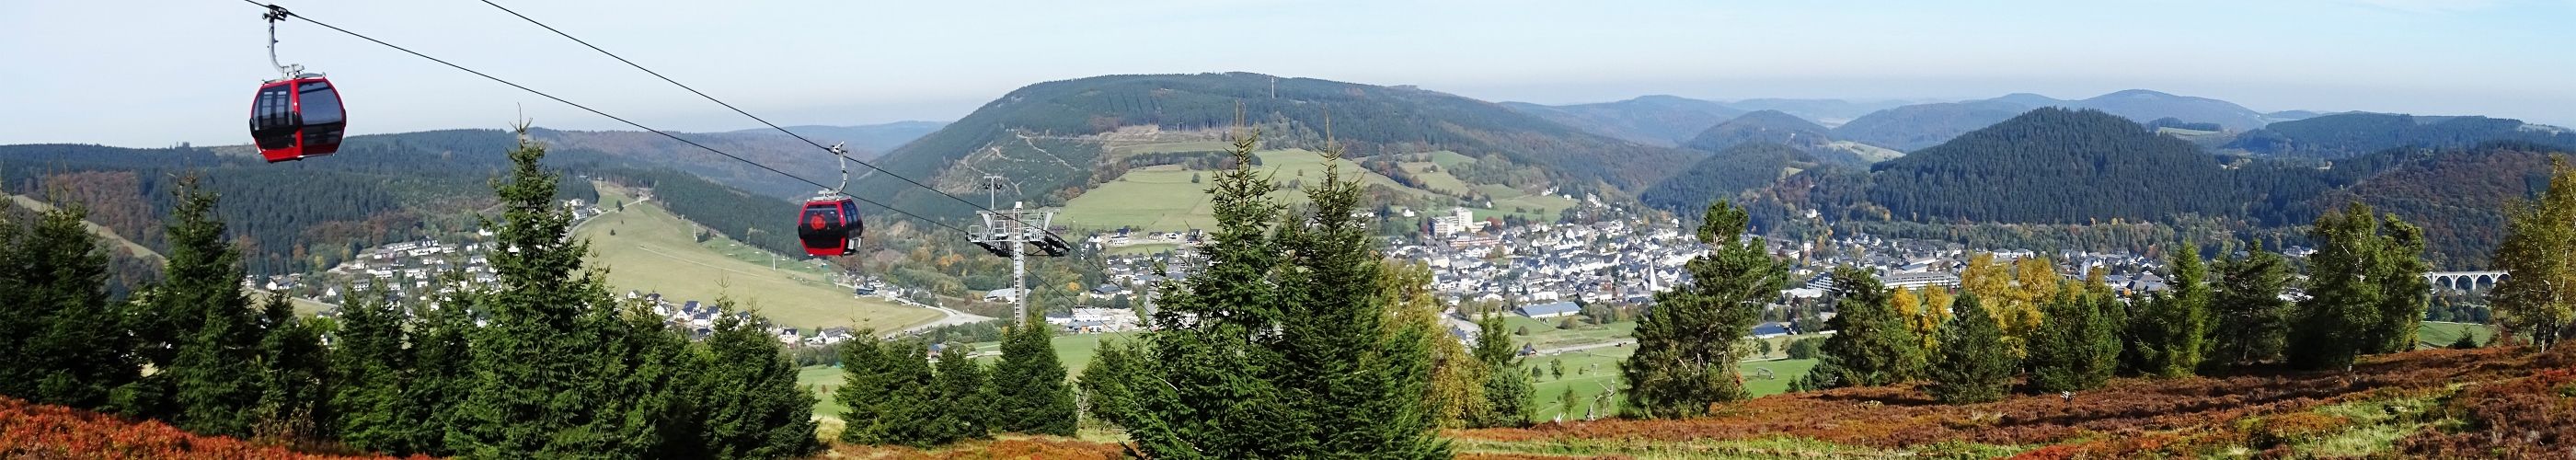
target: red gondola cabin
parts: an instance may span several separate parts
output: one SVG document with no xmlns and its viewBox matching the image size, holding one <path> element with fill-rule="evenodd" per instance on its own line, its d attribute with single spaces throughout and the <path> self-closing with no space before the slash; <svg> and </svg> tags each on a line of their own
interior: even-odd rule
<svg viewBox="0 0 2576 460">
<path fill-rule="evenodd" d="M 308 74 L 292 78 L 265 83 L 256 94 L 251 112 L 250 127 L 257 147 L 265 160 L 272 163 L 332 154 L 339 148 L 346 122 L 346 113 L 334 86 L 327 79 L 318 75 Z"/>
<path fill-rule="evenodd" d="M 853 253 L 864 230 L 864 224 L 852 200 L 845 196 L 834 194 L 814 197 L 805 202 L 797 227 L 799 237 L 806 252 L 810 255 L 822 257 L 841 256 Z"/>
</svg>

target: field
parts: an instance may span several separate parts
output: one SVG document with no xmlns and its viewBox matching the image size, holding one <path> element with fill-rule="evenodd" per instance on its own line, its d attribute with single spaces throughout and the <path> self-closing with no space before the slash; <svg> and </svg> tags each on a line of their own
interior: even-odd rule
<svg viewBox="0 0 2576 460">
<path fill-rule="evenodd" d="M 1619 365 L 1635 350 L 1631 345 L 1578 351 L 1554 355 L 1538 355 L 1525 358 L 1524 369 L 1535 369 L 1545 372 L 1556 362 L 1562 362 L 1566 370 L 1562 379 L 1551 374 L 1534 379 L 1533 421 L 1543 422 L 1553 420 L 1563 412 L 1567 421 L 1582 419 L 1588 407 L 1605 417 L 1616 411 L 1616 401 L 1594 408 L 1595 399 L 1606 390 L 1620 386 Z M 1764 359 L 1742 362 L 1746 389 L 1757 397 L 1785 392 L 1789 383 L 1803 377 L 1816 364 L 1815 360 Z M 1575 409 L 1568 414 L 1562 411 L 1562 398 L 1569 387 L 1575 392 Z M 1762 378 L 1761 372 L 1768 370 L 1772 377 Z"/>
<path fill-rule="evenodd" d="M 2427 321 L 2420 324 L 2418 331 L 2419 348 L 2436 348 L 2447 347 L 2458 339 L 2462 333 L 2474 334 L 2478 343 L 2485 344 L 2493 341 L 2493 329 L 2489 326 L 2477 324 Z"/>
<path fill-rule="evenodd" d="M 1193 142 L 1177 142 L 1142 144 L 1117 146 L 1109 148 L 1106 153 L 1111 158 L 1122 158 L 1133 155 L 1156 153 L 1219 152 L 1230 152 L 1233 147 L 1230 142 L 1222 141 L 1195 141 Z"/>
<path fill-rule="evenodd" d="M 1133 227 L 1142 229 L 1171 231 L 1214 227 L 1213 209 L 1206 191 L 1216 172 L 1187 170 L 1179 165 L 1162 165 L 1131 170 L 1117 179 L 1087 192 L 1069 202 L 1057 222 L 1069 226 L 1093 228 Z M 1304 192 L 1283 187 L 1292 182 L 1320 182 L 1326 164 L 1316 153 L 1303 150 L 1258 151 L 1264 172 L 1284 188 L 1271 194 L 1271 198 L 1291 204 L 1305 201 Z M 1365 183 L 1409 190 L 1381 175 L 1363 170 L 1350 160 L 1340 160 L 1341 172 L 1358 175 Z M 1193 176 L 1201 180 L 1197 183 L 1192 182 Z"/>
<path fill-rule="evenodd" d="M 694 240 L 694 225 L 649 202 L 626 203 L 626 190 L 604 183 L 599 185 L 603 209 L 615 210 L 623 202 L 624 211 L 613 211 L 581 224 L 574 236 L 588 240 L 593 253 L 588 263 L 609 269 L 608 281 L 618 291 L 660 292 L 673 302 L 693 300 L 711 302 L 725 295 L 781 325 L 803 328 L 843 326 L 892 330 L 933 320 L 942 315 L 935 310 L 901 305 L 871 297 L 863 298 L 828 283 L 825 272 L 788 260 L 779 261 L 776 270 L 767 264 L 770 254 L 720 237 L 701 243 Z"/>
</svg>

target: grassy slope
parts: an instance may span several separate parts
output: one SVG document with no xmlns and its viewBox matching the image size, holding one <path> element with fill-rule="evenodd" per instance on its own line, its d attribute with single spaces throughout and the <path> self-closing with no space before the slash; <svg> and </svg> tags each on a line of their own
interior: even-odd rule
<svg viewBox="0 0 2576 460">
<path fill-rule="evenodd" d="M 762 262 L 767 254 L 718 237 L 702 244 L 693 240 L 693 224 L 652 203 L 628 203 L 622 212 L 612 212 L 584 223 L 574 234 L 589 241 L 593 255 L 588 261 L 594 267 L 609 267 L 608 281 L 615 289 L 659 292 L 675 302 L 691 300 L 711 302 L 725 295 L 782 325 L 801 328 L 848 326 L 891 330 L 935 320 L 941 314 L 929 309 L 905 306 L 874 298 L 861 298 L 828 283 L 825 272 L 783 261 L 777 270 Z M 628 198 L 624 189 L 601 183 L 602 208 L 613 210 Z"/>
</svg>

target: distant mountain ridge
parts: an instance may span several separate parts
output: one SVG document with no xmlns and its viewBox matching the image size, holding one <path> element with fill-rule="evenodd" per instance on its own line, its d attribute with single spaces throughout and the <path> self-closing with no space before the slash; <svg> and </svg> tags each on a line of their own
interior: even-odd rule
<svg viewBox="0 0 2576 460">
<path fill-rule="evenodd" d="M 1594 133 L 1488 102 L 1406 86 L 1383 86 L 1237 72 L 1178 75 L 1113 75 L 1032 84 L 1008 93 L 946 127 L 886 154 L 877 165 L 954 193 L 971 191 L 981 173 L 1004 173 L 1020 183 L 1016 193 L 1020 199 L 1059 203 L 1077 193 L 1094 177 L 1093 167 L 1119 158 L 1108 144 L 1126 138 L 1183 137 L 1192 132 L 1210 132 L 1198 140 L 1211 141 L 1240 120 L 1264 130 L 1264 142 L 1273 148 L 1323 146 L 1328 138 L 1353 157 L 1446 150 L 1493 160 L 1454 174 L 1518 178 L 1516 186 L 1559 186 L 1572 193 L 1600 191 L 1624 194 L 1669 176 L 1674 165 L 1686 164 L 1701 154 L 1632 142 Z M 937 206 L 964 211 L 962 206 L 881 174 L 859 180 L 859 191 L 873 195 L 901 194 L 897 202 L 928 209 Z"/>
<path fill-rule="evenodd" d="M 885 152 L 946 126 L 948 122 L 932 121 L 899 121 L 890 123 L 863 125 L 841 126 L 811 125 L 785 126 L 785 130 L 819 141 L 828 138 L 835 142 L 848 142 L 851 149 L 866 152 L 871 156 Z M 732 134 L 778 134 L 776 130 L 764 128 L 731 131 Z"/>
<path fill-rule="evenodd" d="M 1514 110 L 1590 131 L 1648 145 L 1674 147 L 1706 128 L 1728 120 L 1747 112 L 1715 102 L 1664 95 L 1649 95 L 1622 101 L 1552 106 L 1521 102 L 1505 102 L 1501 104 Z"/>
<path fill-rule="evenodd" d="M 1744 114 L 1702 131 L 1683 144 L 1687 148 L 1713 152 L 1725 150 L 1744 143 L 1774 143 L 1802 149 L 1818 148 L 1831 143 L 1830 129 L 1812 122 L 1778 110 L 1762 110 Z"/>
</svg>

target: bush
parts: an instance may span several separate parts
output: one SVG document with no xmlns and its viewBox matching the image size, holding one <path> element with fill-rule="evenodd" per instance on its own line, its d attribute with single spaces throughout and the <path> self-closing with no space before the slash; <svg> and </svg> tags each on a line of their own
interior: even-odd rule
<svg viewBox="0 0 2576 460">
<path fill-rule="evenodd" d="M 1792 341 L 1787 345 L 1786 352 L 1790 359 L 1817 359 L 1821 349 L 1822 339 L 1811 337 Z"/>
</svg>

